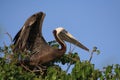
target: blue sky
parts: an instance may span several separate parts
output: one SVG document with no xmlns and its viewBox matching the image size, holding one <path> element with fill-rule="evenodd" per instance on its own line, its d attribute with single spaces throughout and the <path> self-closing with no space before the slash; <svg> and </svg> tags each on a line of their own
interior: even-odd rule
<svg viewBox="0 0 120 80">
<path fill-rule="evenodd" d="M 0 0 L 0 45 L 3 46 L 3 42 L 4 42 L 9 45 L 10 41 L 8 37 L 9 36 L 4 35 L 5 32 L 8 32 L 13 38 L 19 30 L 23 25 L 27 18 L 33 14 L 40 11 L 42 11 L 47 14 L 46 15 L 43 26 L 43 34 L 46 40 L 49 41 L 54 40 L 54 37 L 51 31 L 57 27 L 63 27 L 74 36 L 78 40 L 85 45 L 91 50 L 92 50 L 93 46 L 97 46 L 99 50 L 100 49 L 101 53 L 102 54 L 98 55 L 95 54 L 92 60 L 92 63 L 96 64 L 95 67 L 97 68 L 101 68 L 108 65 L 115 64 L 120 64 L 120 59 L 119 61 L 120 53 L 120 26 L 120 0 L 71 0 L 47 0 L 49 1 L 43 0 Z M 76 47 L 74 51 L 79 53 L 81 60 L 88 60 L 89 58 L 89 53 L 83 50 Z M 68 50 L 69 48 L 69 43 L 68 45 Z"/>
</svg>

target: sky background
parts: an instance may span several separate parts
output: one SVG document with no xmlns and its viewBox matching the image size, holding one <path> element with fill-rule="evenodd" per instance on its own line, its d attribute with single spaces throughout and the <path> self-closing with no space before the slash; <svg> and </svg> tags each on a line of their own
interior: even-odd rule
<svg viewBox="0 0 120 80">
<path fill-rule="evenodd" d="M 33 14 L 37 12 L 43 11 L 46 15 L 43 25 L 43 34 L 47 42 L 48 41 L 54 40 L 54 37 L 52 33 L 53 30 L 58 27 L 63 27 L 74 36 L 78 40 L 86 46 L 91 50 L 96 45 L 101 52 L 100 56 L 95 54 L 93 57 L 92 62 L 94 65 L 95 63 L 95 67 L 100 69 L 105 66 L 113 64 L 120 64 L 120 0 L 47 0 L 49 1 L 43 0 L 0 0 L 0 46 L 3 46 L 3 42 L 4 42 L 8 45 L 10 44 L 10 40 L 8 36 L 3 33 L 8 32 L 13 38 L 23 25 L 27 18 L 31 16 Z M 77 47 L 76 47 L 74 51 L 74 52 L 78 52 L 81 59 L 82 60 L 88 60 L 90 55 L 89 53 Z M 70 46 L 68 43 L 68 50 Z"/>
</svg>

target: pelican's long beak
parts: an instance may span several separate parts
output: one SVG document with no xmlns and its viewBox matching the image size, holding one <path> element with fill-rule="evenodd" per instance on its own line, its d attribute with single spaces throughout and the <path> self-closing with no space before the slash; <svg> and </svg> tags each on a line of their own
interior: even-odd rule
<svg viewBox="0 0 120 80">
<path fill-rule="evenodd" d="M 61 39 L 71 43 L 87 51 L 89 51 L 89 49 L 81 43 L 75 39 L 72 35 L 65 30 L 62 30 L 58 35 Z"/>
</svg>

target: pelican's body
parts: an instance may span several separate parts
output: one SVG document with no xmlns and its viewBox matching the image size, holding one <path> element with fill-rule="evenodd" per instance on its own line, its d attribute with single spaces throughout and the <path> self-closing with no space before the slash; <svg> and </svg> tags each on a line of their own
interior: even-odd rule
<svg viewBox="0 0 120 80">
<path fill-rule="evenodd" d="M 29 18 L 28 19 L 25 23 L 23 27 L 21 29 L 17 34 L 14 39 L 14 43 L 15 47 L 13 51 L 15 52 L 19 51 L 19 50 L 24 52 L 25 51 L 29 51 L 33 54 L 30 57 L 30 64 L 33 65 L 37 65 L 46 63 L 51 61 L 62 56 L 66 51 L 66 46 L 64 42 L 65 41 L 66 41 L 70 42 L 87 51 L 89 51 L 89 49 L 76 40 L 74 37 L 63 28 L 62 27 L 56 28 L 53 32 L 54 36 L 56 40 L 61 46 L 61 48 L 59 49 L 54 48 L 48 45 L 43 36 L 42 35 L 42 26 L 43 20 L 45 16 L 46 15 L 42 12 L 38 12 L 40 13 L 37 13 L 33 15 Z"/>
</svg>

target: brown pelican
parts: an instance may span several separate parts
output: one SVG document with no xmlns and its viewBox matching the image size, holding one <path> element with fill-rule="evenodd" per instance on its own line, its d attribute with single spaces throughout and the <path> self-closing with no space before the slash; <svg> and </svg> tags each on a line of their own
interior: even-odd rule
<svg viewBox="0 0 120 80">
<path fill-rule="evenodd" d="M 56 40 L 61 46 L 61 48 L 59 49 L 54 48 L 48 45 L 43 36 L 42 35 L 42 25 L 45 15 L 43 12 L 39 12 L 39 13 L 34 14 L 29 18 L 27 20 L 23 26 L 14 38 L 14 43 L 15 47 L 13 51 L 27 51 L 27 50 L 31 52 L 33 54 L 30 57 L 30 63 L 31 65 L 35 65 L 47 63 L 57 58 L 60 58 L 64 53 L 65 55 L 66 49 L 66 44 L 63 42 L 65 41 L 69 42 L 87 51 L 89 51 L 89 49 L 83 45 L 78 41 L 69 33 L 63 28 L 61 27 L 57 28 L 54 30 L 53 31 L 54 36 Z"/>
</svg>

